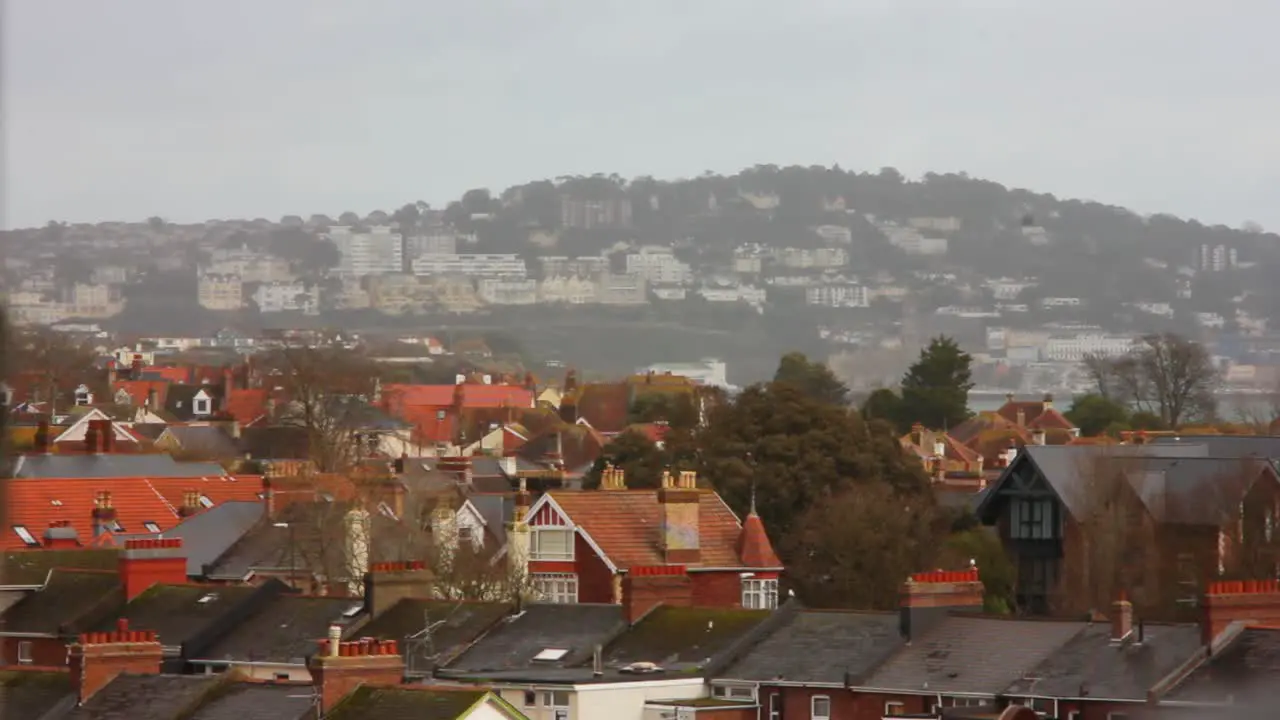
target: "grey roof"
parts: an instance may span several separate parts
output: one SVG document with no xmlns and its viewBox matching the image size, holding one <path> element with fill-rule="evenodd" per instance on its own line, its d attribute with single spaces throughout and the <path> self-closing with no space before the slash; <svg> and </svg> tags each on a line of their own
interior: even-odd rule
<svg viewBox="0 0 1280 720">
<path fill-rule="evenodd" d="M 282 570 L 307 568 L 318 573 L 329 573 L 346 566 L 343 521 L 347 507 L 341 503 L 317 502 L 298 502 L 285 506 L 269 523 L 264 515 L 204 569 L 203 575 L 212 580 L 241 580 L 254 570 Z"/>
<path fill-rule="evenodd" d="M 307 716 L 313 707 L 311 688 L 295 685 L 275 685 L 243 682 L 230 684 L 224 692 L 216 693 L 213 698 L 202 705 L 199 710 L 188 716 L 184 716 L 183 720 L 294 720 Z"/>
<path fill-rule="evenodd" d="M 1063 698 L 1088 698 L 1145 701 L 1149 689 L 1196 653 L 1201 648 L 1201 628 L 1194 624 L 1144 624 L 1141 641 L 1112 645 L 1110 623 L 1097 623 L 1087 627 L 1006 689 L 1006 695 Z"/>
<path fill-rule="evenodd" d="M 1219 457 L 1254 457 L 1272 459 L 1280 458 L 1280 436 L 1220 435 L 1184 435 L 1182 436 L 1158 436 L 1151 439 L 1151 445 L 1166 446 L 1172 444 L 1201 444 L 1207 446 L 1209 455 Z"/>
<path fill-rule="evenodd" d="M 1058 650 L 1087 625 L 1082 622 L 1030 621 L 959 615 L 945 618 L 921 637 L 904 646 L 857 686 L 863 688 L 916 693 L 927 687 L 930 692 L 996 695 L 1003 692 L 1010 684 Z"/>
<path fill-rule="evenodd" d="M 1280 629 L 1245 628 L 1236 638 L 1188 675 L 1181 683 L 1165 696 L 1165 701 L 1212 703 L 1236 703 L 1240 705 L 1264 704 L 1274 718 L 1277 689 L 1280 684 Z"/>
<path fill-rule="evenodd" d="M 63 716 L 58 720 L 172 720 L 199 703 L 223 678 L 216 676 L 182 675 L 147 675 L 121 674 L 93 695 L 83 704 Z"/>
<path fill-rule="evenodd" d="M 748 653 L 722 673 L 723 678 L 756 681 L 780 680 L 803 683 L 843 685 L 848 677 L 863 677 L 903 645 L 897 613 L 881 613 L 811 610 L 801 610 L 787 623 L 757 645 Z"/>
<path fill-rule="evenodd" d="M 234 458 L 242 454 L 236 442 L 221 425 L 169 425 L 166 431 L 180 446 L 185 452 L 198 453 L 205 458 Z"/>
<path fill-rule="evenodd" d="M 1254 457 L 1144 458 L 1135 469 L 1127 473 L 1127 479 L 1155 519 L 1163 522 L 1220 526 L 1237 515 L 1239 504 L 1263 472 L 1275 477 L 1275 467 L 1269 462 Z"/>
<path fill-rule="evenodd" d="M 124 604 L 124 595 L 118 575 L 115 571 L 92 570 L 73 570 L 56 568 L 50 573 L 48 581 L 42 589 L 31 593 L 7 609 L 0 618 L 0 631 L 14 633 L 35 633 L 55 635 L 83 620 L 97 621 L 96 615 L 109 612 Z"/>
<path fill-rule="evenodd" d="M 399 641 L 407 654 L 410 670 L 423 671 L 446 664 L 465 650 L 479 637 L 514 611 L 514 606 L 508 603 L 490 602 L 463 602 L 414 598 L 403 598 L 365 624 L 353 627 L 349 634 L 356 637 L 368 637 Z"/>
<path fill-rule="evenodd" d="M 253 586 L 213 586 L 158 584 L 152 586 L 127 603 L 121 611 L 101 620 L 91 631 L 106 632 L 112 630 L 119 618 L 127 619 L 132 627 L 156 632 L 161 643 L 166 646 L 179 646 L 200 635 L 209 628 L 219 623 L 245 601 L 253 597 L 261 589 Z"/>
<path fill-rule="evenodd" d="M 506 545 L 506 533 L 507 525 L 514 517 L 514 498 L 506 495 L 477 493 L 469 496 L 469 500 L 484 520 L 488 531 L 496 539 L 498 547 Z"/>
<path fill-rule="evenodd" d="M 430 688 L 377 687 L 362 685 L 336 706 L 332 714 L 326 716 L 327 720 L 456 720 L 488 694 L 485 689 L 461 688 L 452 689 Z"/>
<path fill-rule="evenodd" d="M 729 655 L 755 636 L 754 632 L 771 618 L 772 612 L 765 610 L 747 610 L 734 608 L 681 607 L 659 605 L 602 649 L 603 668 L 618 670 L 636 662 L 653 662 L 668 672 L 701 671 Z"/>
<path fill-rule="evenodd" d="M 51 672 L 15 671 L 0 671 L 0 718 L 40 718 L 65 698 L 69 698 L 72 691 L 71 679 L 69 673 L 55 671 Z"/>
<path fill-rule="evenodd" d="M 494 628 L 447 667 L 452 674 L 487 674 L 492 671 L 521 671 L 572 668 L 592 655 L 595 645 L 604 645 L 628 627 L 620 605 L 607 604 L 530 604 L 520 613 Z M 546 649 L 563 649 L 569 651 L 560 660 L 548 662 L 534 661 L 534 656 Z"/>
<path fill-rule="evenodd" d="M 326 637 L 329 626 L 349 624 L 344 613 L 363 605 L 359 598 L 281 595 L 268 602 L 211 645 L 197 660 L 217 662 L 271 662 L 301 664 L 316 651 L 318 639 Z"/>
<path fill-rule="evenodd" d="M 227 474 L 223 468 L 215 463 L 197 462 L 177 462 L 168 454 L 108 454 L 86 455 L 54 454 L 24 455 L 19 458 L 13 474 L 14 478 L 128 478 L 135 477 L 180 478 L 221 477 Z"/>
<path fill-rule="evenodd" d="M 193 577 L 203 576 L 205 565 L 211 565 L 247 533 L 262 521 L 265 511 L 264 503 L 248 501 L 228 501 L 187 518 L 160 536 L 167 538 L 181 538 L 187 553 L 187 575 Z"/>
</svg>

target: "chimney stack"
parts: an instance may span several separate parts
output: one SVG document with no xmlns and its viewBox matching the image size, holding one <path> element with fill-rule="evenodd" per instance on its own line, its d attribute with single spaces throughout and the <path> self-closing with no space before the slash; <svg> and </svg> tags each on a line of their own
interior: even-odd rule
<svg viewBox="0 0 1280 720">
<path fill-rule="evenodd" d="M 1043 397 L 1043 408 L 1046 410 L 1053 408 L 1053 402 L 1054 398 L 1052 393 L 1045 393 Z"/>
<path fill-rule="evenodd" d="M 152 586 L 158 584 L 184 584 L 188 581 L 186 556 L 181 538 L 129 539 L 119 557 L 118 570 L 125 593 L 126 601 L 132 600 Z"/>
<path fill-rule="evenodd" d="M 1034 445 L 1046 445 L 1046 431 L 1041 428 L 1035 428 L 1032 433 L 1032 439 Z"/>
<path fill-rule="evenodd" d="M 108 359 L 106 365 L 106 377 L 108 390 L 114 390 L 114 386 L 117 380 L 117 374 L 116 361 L 113 359 Z"/>
<path fill-rule="evenodd" d="M 48 454 L 50 451 L 50 425 L 48 420 L 40 420 L 34 438 L 34 452 L 38 454 Z"/>
<path fill-rule="evenodd" d="M 658 605 L 689 607 L 693 605 L 691 580 L 684 565 L 666 565 L 664 566 L 633 566 L 624 577 L 622 583 L 622 601 L 624 616 L 629 623 L 633 624 Z"/>
<path fill-rule="evenodd" d="M 517 586 L 522 585 L 526 574 L 531 547 L 531 533 L 528 518 L 532 503 L 532 497 L 527 488 L 526 479 L 522 477 L 518 480 L 519 486 L 514 498 L 514 508 L 512 520 L 507 525 L 508 550 L 507 555 L 509 579 L 513 580 Z"/>
<path fill-rule="evenodd" d="M 98 491 L 95 497 L 95 505 L 92 511 L 93 529 L 93 537 L 96 538 L 113 529 L 115 524 L 117 515 L 112 503 L 111 491 Z"/>
<path fill-rule="evenodd" d="M 321 641 L 320 651 L 309 659 L 308 665 L 320 700 L 319 715 L 326 715 L 345 697 L 361 685 L 382 686 L 395 686 L 403 682 L 405 667 L 404 660 L 398 652 L 397 642 L 368 639 L 354 642 L 340 642 L 341 628 L 333 625 L 329 631 L 329 639 Z"/>
<path fill-rule="evenodd" d="M 662 486 L 657 492 L 660 511 L 660 539 L 665 562 L 675 564 L 698 562 L 700 558 L 700 492 L 696 487 L 696 473 L 692 471 L 680 471 L 678 479 L 674 479 L 669 471 L 663 471 Z"/>
<path fill-rule="evenodd" d="M 76 531 L 67 520 L 51 521 L 42 538 L 44 547 L 51 549 L 65 549 L 82 547 Z"/>
<path fill-rule="evenodd" d="M 202 508 L 200 501 L 200 492 L 192 490 L 186 490 L 183 494 L 183 499 L 182 504 L 178 509 L 178 516 L 185 518 L 198 513 Z"/>
<path fill-rule="evenodd" d="M 435 589 L 434 575 L 422 561 L 407 561 L 405 562 L 377 562 L 371 564 L 364 582 L 364 610 L 371 617 L 376 617 L 402 599 L 412 597 L 432 597 Z"/>
<path fill-rule="evenodd" d="M 112 453 L 115 449 L 115 432 L 113 423 L 110 419 L 97 420 L 98 426 L 98 441 L 99 447 L 102 453 Z"/>
<path fill-rule="evenodd" d="M 1208 646 L 1231 622 L 1244 621 L 1254 624 L 1270 626 L 1280 624 L 1280 584 L 1275 580 L 1255 580 L 1251 581 L 1226 581 L 1209 583 L 1204 597 L 1202 623 L 1202 642 Z"/>
<path fill-rule="evenodd" d="M 1133 606 L 1129 601 L 1126 594 L 1122 591 L 1116 601 L 1112 603 L 1111 624 L 1111 642 L 1117 644 L 1124 642 L 1133 632 Z"/>
<path fill-rule="evenodd" d="M 914 423 L 911 428 L 910 435 L 910 440 L 913 446 L 920 448 L 923 444 L 923 436 L 924 428 L 922 424 L 918 423 Z"/>
<path fill-rule="evenodd" d="M 98 454 L 100 451 L 99 427 L 96 420 L 90 420 L 86 428 L 84 439 L 84 447 L 86 454 Z"/>
<path fill-rule="evenodd" d="M 1016 411 L 1016 424 L 1020 427 L 1026 427 L 1026 415 L 1024 407 L 1019 406 Z"/>
<path fill-rule="evenodd" d="M 626 490 L 625 472 L 622 468 L 613 466 L 611 463 L 606 463 L 601 475 L 600 489 L 613 491 L 622 490 Z"/>
<path fill-rule="evenodd" d="M 163 654 L 162 647 L 154 631 L 130 631 L 127 619 L 119 619 L 116 630 L 109 632 L 79 634 L 77 641 L 68 648 L 68 663 L 73 686 L 76 692 L 77 704 L 81 705 L 122 673 L 155 675 L 160 673 Z"/>
<path fill-rule="evenodd" d="M 936 571 L 913 574 L 901 588 L 900 633 L 909 641 L 927 631 L 952 611 L 959 610 L 975 612 L 983 610 L 985 589 L 976 567 L 963 571 Z"/>
<path fill-rule="evenodd" d="M 134 354 L 131 365 L 131 374 L 133 380 L 140 380 L 144 369 L 144 362 L 141 354 Z"/>
</svg>

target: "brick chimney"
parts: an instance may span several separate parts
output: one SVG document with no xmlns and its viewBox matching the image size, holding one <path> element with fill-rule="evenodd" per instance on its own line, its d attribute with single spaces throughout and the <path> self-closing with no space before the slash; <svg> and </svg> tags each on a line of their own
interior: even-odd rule
<svg viewBox="0 0 1280 720">
<path fill-rule="evenodd" d="M 660 540 L 665 562 L 677 564 L 700 561 L 700 492 L 696 486 L 696 474 L 692 471 L 680 471 L 678 478 L 673 478 L 669 471 L 663 471 L 662 486 L 657 492 L 660 511 Z"/>
<path fill-rule="evenodd" d="M 35 454 L 48 454 L 50 451 L 50 425 L 48 420 L 40 420 L 34 437 L 33 448 Z"/>
<path fill-rule="evenodd" d="M 163 655 L 162 647 L 154 631 L 130 631 L 127 620 L 120 618 L 115 631 L 81 634 L 75 643 L 68 648 L 68 664 L 78 703 L 82 704 L 122 673 L 141 674 L 159 674 Z"/>
<path fill-rule="evenodd" d="M 621 468 L 613 466 L 611 463 L 607 463 L 601 473 L 600 489 L 614 491 L 627 489 L 625 477 L 625 471 Z"/>
<path fill-rule="evenodd" d="M 1117 644 L 1124 642 L 1133 632 L 1133 607 L 1126 594 L 1122 591 L 1117 600 L 1112 603 L 1112 610 L 1110 618 L 1111 624 L 1111 642 Z"/>
<path fill-rule="evenodd" d="M 432 598 L 435 585 L 435 575 L 422 561 L 408 561 L 406 562 L 379 562 L 371 564 L 364 580 L 364 610 L 372 616 L 377 616 L 403 598 Z"/>
<path fill-rule="evenodd" d="M 926 632 L 953 611 L 981 611 L 984 604 L 984 587 L 977 568 L 963 571 L 936 571 L 913 574 L 901 587 L 900 633 L 909 640 Z"/>
<path fill-rule="evenodd" d="M 910 432 L 910 441 L 912 445 L 918 448 L 923 447 L 923 438 L 924 428 L 921 423 L 913 423 Z"/>
<path fill-rule="evenodd" d="M 1042 405 L 1044 410 L 1053 409 L 1054 396 L 1050 393 L 1045 393 L 1043 397 Z"/>
<path fill-rule="evenodd" d="M 345 697 L 361 685 L 392 686 L 402 684 L 405 668 L 404 661 L 398 650 L 396 641 L 365 640 L 357 642 L 341 642 L 342 628 L 336 625 L 329 628 L 329 639 L 320 642 L 320 651 L 309 659 L 308 664 L 320 701 L 319 714 L 326 715 Z"/>
<path fill-rule="evenodd" d="M 131 363 L 131 369 L 132 379 L 137 380 L 141 378 L 145 365 L 141 354 L 134 354 Z"/>
<path fill-rule="evenodd" d="M 183 494 L 182 504 L 178 509 L 178 515 L 184 518 L 189 517 L 201 511 L 202 507 L 200 503 L 200 492 L 193 490 L 186 490 Z"/>
<path fill-rule="evenodd" d="M 112 504 L 112 497 L 110 491 L 98 491 L 95 497 L 95 504 L 92 512 L 93 528 L 93 534 L 95 538 L 112 529 L 117 517 L 116 511 Z"/>
<path fill-rule="evenodd" d="M 117 372 L 116 361 L 113 359 L 108 359 L 106 365 L 106 383 L 109 390 L 114 388 L 114 386 L 117 380 Z"/>
<path fill-rule="evenodd" d="M 127 601 L 134 599 L 153 585 L 160 584 L 183 584 L 187 582 L 187 559 L 181 538 L 129 539 L 119 556 L 118 571 Z"/>
<path fill-rule="evenodd" d="M 681 565 L 666 565 L 664 566 L 638 566 L 630 568 L 624 577 L 622 583 L 622 603 L 625 617 L 629 623 L 633 624 L 655 607 L 661 604 L 672 606 L 687 607 L 692 606 L 692 585 L 686 567 Z"/>
<path fill-rule="evenodd" d="M 86 454 L 98 454 L 100 450 L 99 426 L 96 420 L 90 420 L 86 428 L 84 439 L 84 449 Z"/>
<path fill-rule="evenodd" d="M 1032 431 L 1032 440 L 1033 444 L 1042 446 L 1046 444 L 1046 431 L 1041 428 L 1037 428 Z"/>
<path fill-rule="evenodd" d="M 507 535 L 508 549 L 507 554 L 509 578 L 518 585 L 522 585 L 526 575 L 531 548 L 531 529 L 528 522 L 529 514 L 532 504 L 532 496 L 527 487 L 526 479 L 522 477 L 518 479 L 518 489 L 515 494 L 513 516 L 507 527 Z"/>
<path fill-rule="evenodd" d="M 44 548 L 57 549 L 80 548 L 81 544 L 78 539 L 78 535 L 76 531 L 67 520 L 52 521 L 43 534 L 42 540 Z"/>
<path fill-rule="evenodd" d="M 1202 623 L 1202 641 L 1207 645 L 1233 622 L 1246 621 L 1250 624 L 1271 627 L 1280 627 L 1280 584 L 1275 580 L 1256 580 L 1252 581 L 1230 581 L 1210 583 L 1204 596 Z"/>
<path fill-rule="evenodd" d="M 146 408 L 149 411 L 154 412 L 158 410 L 158 394 L 154 386 L 147 389 Z"/>
<path fill-rule="evenodd" d="M 115 451 L 115 430 L 113 422 L 109 419 L 97 420 L 98 426 L 98 442 L 101 453 L 111 453 Z"/>
</svg>

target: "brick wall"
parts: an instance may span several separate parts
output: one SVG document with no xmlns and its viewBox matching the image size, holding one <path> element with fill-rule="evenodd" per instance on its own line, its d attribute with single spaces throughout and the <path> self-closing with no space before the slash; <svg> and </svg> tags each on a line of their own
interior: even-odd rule
<svg viewBox="0 0 1280 720">
<path fill-rule="evenodd" d="M 687 570 L 682 566 L 657 566 L 655 567 L 632 567 L 624 579 L 622 591 L 623 595 L 624 614 L 629 622 L 634 622 L 658 604 L 682 607 L 692 606 L 692 586 Z"/>
<path fill-rule="evenodd" d="M 19 665 L 19 643 L 24 642 L 31 642 L 31 648 L 32 666 L 64 668 L 67 664 L 67 646 L 64 640 L 57 638 L 20 638 L 6 637 L 0 639 L 0 664 L 9 665 Z"/>
<path fill-rule="evenodd" d="M 698 572 L 690 573 L 692 588 L 692 602 L 695 607 L 741 607 L 741 579 L 737 571 L 730 572 Z M 763 578 L 761 574 L 757 573 L 757 578 Z"/>
<path fill-rule="evenodd" d="M 581 534 L 575 533 L 575 570 L 578 575 L 579 602 L 588 603 L 614 603 L 613 590 L 613 575 L 602 559 L 597 556 L 594 550 Z"/>
</svg>

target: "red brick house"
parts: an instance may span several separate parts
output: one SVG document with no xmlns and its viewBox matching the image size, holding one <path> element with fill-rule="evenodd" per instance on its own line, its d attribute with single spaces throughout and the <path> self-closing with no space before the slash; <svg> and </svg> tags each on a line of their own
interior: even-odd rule
<svg viewBox="0 0 1280 720">
<path fill-rule="evenodd" d="M 569 603 L 611 603 L 628 605 L 636 617 L 657 602 L 697 606 L 765 609 L 777 606 L 778 577 L 783 568 L 769 541 L 759 516 L 752 511 L 742 522 L 714 491 L 698 488 L 693 471 L 666 477 L 658 490 L 629 490 L 621 470 L 608 468 L 598 491 L 548 491 L 527 511 L 528 545 L 526 563 L 534 590 L 546 601 Z M 634 571 L 643 567 L 643 579 Z"/>
</svg>

